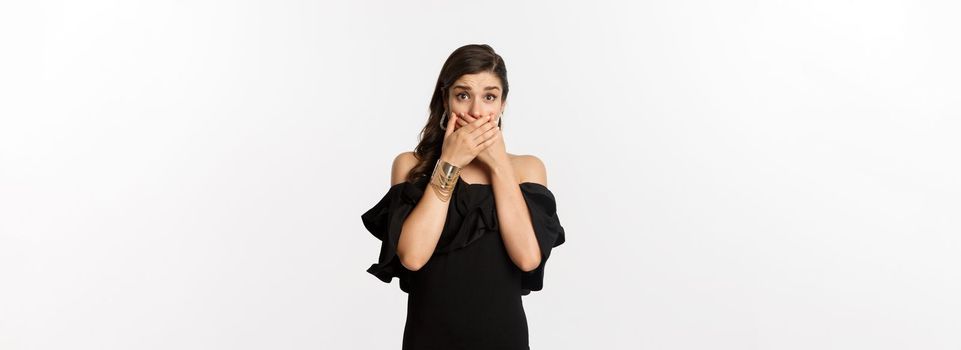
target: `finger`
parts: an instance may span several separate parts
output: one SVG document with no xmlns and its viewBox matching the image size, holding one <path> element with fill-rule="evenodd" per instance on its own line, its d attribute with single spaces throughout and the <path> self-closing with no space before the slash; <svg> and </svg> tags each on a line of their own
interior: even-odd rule
<svg viewBox="0 0 961 350">
<path fill-rule="evenodd" d="M 454 130 L 455 120 L 457 119 L 456 114 L 457 113 L 451 112 L 448 118 L 447 124 L 445 132 L 445 137 L 450 135 Z"/>
<path fill-rule="evenodd" d="M 494 133 L 494 135 L 489 138 L 485 141 L 479 144 L 478 143 L 477 149 L 485 149 L 495 143 L 500 136 L 500 133 Z"/>
<path fill-rule="evenodd" d="M 462 114 L 460 118 L 458 118 L 460 123 L 462 123 L 463 125 L 467 125 L 475 119 L 466 114 Z"/>
<path fill-rule="evenodd" d="M 470 122 L 470 124 L 465 127 L 467 131 L 465 132 L 470 133 L 471 133 L 489 119 L 485 117 L 481 117 L 483 118 L 478 118 Z M 467 116 L 467 113 L 463 115 Z"/>
<path fill-rule="evenodd" d="M 481 143 L 481 142 L 486 140 L 494 136 L 499 130 L 499 128 L 495 126 L 493 126 L 484 132 L 480 133 L 474 138 L 475 142 Z M 489 123 L 487 124 L 491 124 L 493 123 Z"/>
<path fill-rule="evenodd" d="M 457 125 L 460 127 L 462 127 L 468 124 L 468 122 L 464 120 L 462 119 L 464 118 L 457 118 Z"/>
<path fill-rule="evenodd" d="M 472 132 L 468 134 L 471 136 L 471 139 L 475 138 L 497 126 L 495 124 L 489 121 L 484 123 L 480 126 L 472 131 Z"/>
<path fill-rule="evenodd" d="M 468 123 L 470 123 L 477 121 L 475 120 L 488 118 L 492 121 L 494 116 L 484 116 L 476 117 L 476 118 L 468 114 L 463 114 L 461 119 L 465 119 Z"/>
</svg>

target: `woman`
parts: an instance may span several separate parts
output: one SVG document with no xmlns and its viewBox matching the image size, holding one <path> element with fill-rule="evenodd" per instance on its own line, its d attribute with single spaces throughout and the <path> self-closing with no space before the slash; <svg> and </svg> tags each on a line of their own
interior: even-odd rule
<svg viewBox="0 0 961 350">
<path fill-rule="evenodd" d="M 393 162 L 391 187 L 383 199 L 361 216 L 366 228 L 382 242 L 378 263 L 372 265 L 367 271 L 388 284 L 396 275 L 403 291 L 408 293 L 408 310 L 402 349 L 528 349 L 528 329 L 521 296 L 542 289 L 545 264 L 552 248 L 564 243 L 564 231 L 556 215 L 554 195 L 547 187 L 545 167 L 536 156 L 506 154 L 500 125 L 508 91 L 506 68 L 501 57 L 488 45 L 466 45 L 454 51 L 442 67 L 430 105 L 430 115 L 414 152 L 400 153 Z"/>
</svg>

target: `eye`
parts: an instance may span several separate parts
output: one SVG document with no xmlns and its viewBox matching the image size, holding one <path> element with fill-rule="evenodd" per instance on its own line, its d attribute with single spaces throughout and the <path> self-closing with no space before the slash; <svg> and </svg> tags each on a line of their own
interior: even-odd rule
<svg viewBox="0 0 961 350">
<path fill-rule="evenodd" d="M 497 95 L 496 95 L 490 94 L 492 95 L 487 95 L 487 97 L 493 97 L 489 99 L 489 101 L 493 101 L 497 99 Z"/>
<path fill-rule="evenodd" d="M 462 93 L 457 94 L 456 96 L 459 98 L 462 96 L 467 96 L 467 94 L 462 92 Z"/>
</svg>

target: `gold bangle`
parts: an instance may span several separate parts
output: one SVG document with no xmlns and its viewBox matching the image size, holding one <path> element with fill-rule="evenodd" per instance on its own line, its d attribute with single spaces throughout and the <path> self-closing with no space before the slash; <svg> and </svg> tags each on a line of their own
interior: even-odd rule
<svg viewBox="0 0 961 350">
<path fill-rule="evenodd" d="M 440 159 L 437 159 L 432 176 L 431 186 L 433 187 L 435 193 L 442 202 L 448 202 L 453 190 L 456 186 L 457 179 L 458 179 L 462 169 L 447 162 Z"/>
</svg>

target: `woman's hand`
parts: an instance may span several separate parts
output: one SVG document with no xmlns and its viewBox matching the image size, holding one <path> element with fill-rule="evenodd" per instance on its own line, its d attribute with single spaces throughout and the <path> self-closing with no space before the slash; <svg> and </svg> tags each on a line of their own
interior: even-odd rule
<svg viewBox="0 0 961 350">
<path fill-rule="evenodd" d="M 498 165 L 509 161 L 509 157 L 507 156 L 506 149 L 503 139 L 503 135 L 499 127 L 493 121 L 493 116 L 490 115 L 476 119 L 467 114 L 462 115 L 467 121 L 458 120 L 458 124 L 462 127 L 466 125 L 471 125 L 479 121 L 489 125 L 490 129 L 486 134 L 493 134 L 488 141 L 492 141 L 489 146 L 483 149 L 477 154 L 476 159 L 483 164 L 487 166 L 489 170 L 494 168 Z"/>
<path fill-rule="evenodd" d="M 499 137 L 494 137 L 499 134 L 492 123 L 489 122 L 490 117 L 477 118 L 470 122 L 462 125 L 455 131 L 454 126 L 459 119 L 455 113 L 451 113 L 446 130 L 441 153 L 440 159 L 445 161 L 455 166 L 462 168 L 472 161 L 483 151 L 496 142 Z"/>
</svg>

